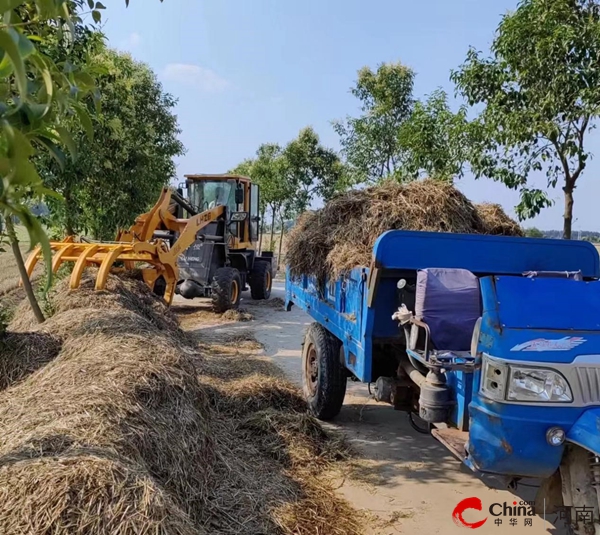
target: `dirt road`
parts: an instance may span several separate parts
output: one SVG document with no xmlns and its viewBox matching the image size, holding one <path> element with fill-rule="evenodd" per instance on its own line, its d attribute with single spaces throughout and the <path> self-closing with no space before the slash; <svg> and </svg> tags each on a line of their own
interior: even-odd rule
<svg viewBox="0 0 600 535">
<path fill-rule="evenodd" d="M 484 483 L 448 453 L 446 449 L 430 436 L 420 434 L 411 427 L 405 414 L 394 411 L 391 407 L 371 400 L 366 385 L 349 382 L 343 410 L 332 425 L 342 430 L 362 457 L 358 468 L 341 481 L 339 491 L 358 509 L 365 510 L 372 519 L 365 533 L 376 535 L 403 533 L 484 534 L 504 533 L 519 534 L 551 533 L 555 535 L 566 533 L 556 515 L 527 517 L 500 514 L 497 518 L 491 515 L 489 509 L 492 504 L 499 503 L 492 511 L 502 513 L 504 503 L 510 506 L 523 500 L 533 500 L 536 488 L 520 487 L 514 494 L 504 489 L 502 482 L 491 479 Z M 304 331 L 312 319 L 296 307 L 290 312 L 255 303 L 248 299 L 242 303 L 254 316 L 254 321 L 223 325 L 197 326 L 199 330 L 251 330 L 264 347 L 265 354 L 284 370 L 288 377 L 299 385 L 301 381 L 300 356 Z M 482 501 L 482 511 L 468 510 L 463 514 L 466 522 L 476 522 L 488 517 L 486 523 L 474 530 L 457 526 L 452 520 L 452 512 L 460 500 L 475 496 Z M 272 297 L 284 297 L 283 282 L 275 282 Z"/>
</svg>

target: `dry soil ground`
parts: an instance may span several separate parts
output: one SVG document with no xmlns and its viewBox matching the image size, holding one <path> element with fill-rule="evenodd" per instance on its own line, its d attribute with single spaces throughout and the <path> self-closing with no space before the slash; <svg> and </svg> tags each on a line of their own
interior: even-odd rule
<svg viewBox="0 0 600 535">
<path fill-rule="evenodd" d="M 419 434 L 410 427 L 405 414 L 371 400 L 365 385 L 349 382 L 344 407 L 333 425 L 345 434 L 360 456 L 355 468 L 339 481 L 339 491 L 358 509 L 366 511 L 370 519 L 365 533 L 375 535 L 406 533 L 440 534 L 549 533 L 556 535 L 565 533 L 555 515 L 533 517 L 531 526 L 525 526 L 525 517 L 518 517 L 515 527 L 510 524 L 511 516 L 501 517 L 503 525 L 496 525 L 488 510 L 490 504 L 534 499 L 535 487 L 521 487 L 514 493 L 505 490 L 501 482 L 490 479 L 483 482 L 449 454 L 445 448 L 430 436 Z M 253 314 L 254 320 L 248 322 L 226 323 L 209 312 L 207 305 L 200 300 L 190 301 L 178 300 L 176 305 L 182 314 L 184 328 L 213 335 L 248 330 L 264 345 L 264 354 L 282 368 L 289 378 L 300 384 L 300 353 L 304 330 L 312 319 L 296 307 L 290 312 L 263 304 L 253 303 L 247 296 L 242 305 Z M 467 521 L 474 522 L 488 516 L 486 523 L 474 531 L 454 525 L 452 511 L 459 501 L 472 496 L 480 498 L 483 504 L 483 511 L 467 511 L 464 516 Z M 284 298 L 284 284 L 280 280 L 275 284 L 272 297 Z"/>
</svg>

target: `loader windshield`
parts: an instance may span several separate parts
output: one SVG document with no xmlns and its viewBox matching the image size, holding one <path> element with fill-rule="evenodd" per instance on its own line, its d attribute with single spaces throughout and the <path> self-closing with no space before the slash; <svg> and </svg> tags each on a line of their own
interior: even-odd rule
<svg viewBox="0 0 600 535">
<path fill-rule="evenodd" d="M 189 184 L 189 200 L 200 211 L 205 211 L 220 205 L 227 206 L 231 211 L 236 211 L 235 196 L 235 181 L 222 181 L 200 181 Z"/>
</svg>

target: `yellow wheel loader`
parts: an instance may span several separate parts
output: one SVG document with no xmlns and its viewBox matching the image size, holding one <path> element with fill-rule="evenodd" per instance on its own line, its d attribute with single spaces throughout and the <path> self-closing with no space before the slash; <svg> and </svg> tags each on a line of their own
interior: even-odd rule
<svg viewBox="0 0 600 535">
<path fill-rule="evenodd" d="M 249 286 L 252 299 L 269 299 L 276 265 L 273 253 L 266 252 L 259 256 L 256 249 L 259 233 L 259 187 L 246 177 L 235 175 L 186 175 L 187 199 L 183 193 L 183 187 L 176 189 L 164 188 L 157 203 L 150 211 L 137 217 L 133 226 L 118 233 L 115 242 L 76 243 L 72 236 L 58 242 L 50 242 L 53 251 L 52 268 L 55 273 L 64 262 L 74 262 L 70 283 L 72 289 L 78 288 L 85 267 L 99 267 L 95 285 L 96 290 L 104 290 L 109 273 L 137 269 L 150 288 L 170 304 L 176 292 L 185 298 L 210 297 L 216 313 L 239 307 L 242 292 Z M 36 247 L 26 262 L 27 272 L 30 276 L 41 255 L 41 250 Z"/>
</svg>

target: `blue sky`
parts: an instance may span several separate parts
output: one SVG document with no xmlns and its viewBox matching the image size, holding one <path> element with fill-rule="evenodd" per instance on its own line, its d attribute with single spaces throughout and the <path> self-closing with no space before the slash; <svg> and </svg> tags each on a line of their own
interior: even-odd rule
<svg viewBox="0 0 600 535">
<path fill-rule="evenodd" d="M 105 0 L 107 10 L 104 14 L 104 29 L 111 46 L 126 51 L 152 67 L 167 90 L 179 99 L 177 111 L 187 154 L 178 160 L 178 173 L 224 172 L 255 152 L 262 142 L 287 143 L 303 126 L 312 125 L 326 145 L 338 149 L 339 145 L 330 121 L 357 112 L 357 101 L 348 93 L 358 69 L 365 65 L 373 66 L 386 61 L 401 61 L 416 71 L 415 95 L 420 98 L 440 86 L 454 95 L 454 88 L 449 79 L 450 70 L 461 64 L 470 45 L 487 52 L 501 15 L 516 6 L 516 0 L 431 0 L 424 2 L 405 0 L 197 0 L 132 0 L 126 10 L 124 0 Z M 576 190 L 574 229 L 600 229 L 600 220 L 597 216 L 600 185 L 596 179 L 600 166 L 593 159 Z M 488 180 L 476 181 L 467 178 L 457 184 L 472 200 L 500 202 L 510 213 L 517 200 L 516 194 Z M 559 188 L 551 194 L 557 204 L 525 226 L 535 225 L 543 229 L 562 228 L 562 192 Z M 599 144 L 600 136 L 591 136 L 589 145 L 593 151 Z"/>
</svg>

